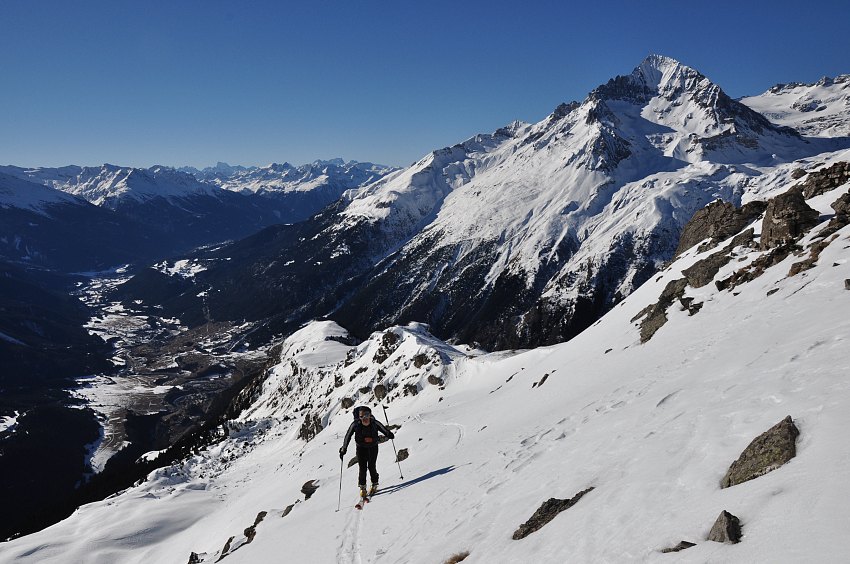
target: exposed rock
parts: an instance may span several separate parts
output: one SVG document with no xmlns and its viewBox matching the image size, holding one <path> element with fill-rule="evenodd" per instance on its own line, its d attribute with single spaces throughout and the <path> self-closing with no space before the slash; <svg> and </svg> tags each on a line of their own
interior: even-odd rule
<svg viewBox="0 0 850 564">
<path fill-rule="evenodd" d="M 445 381 L 441 378 L 434 375 L 429 375 L 428 380 L 429 383 L 433 385 L 439 386 L 443 386 Z"/>
<path fill-rule="evenodd" d="M 367 385 L 358 389 L 361 394 L 366 394 L 370 392 L 371 391 L 371 387 Z"/>
<path fill-rule="evenodd" d="M 794 188 L 769 200 L 763 221 L 760 246 L 761 250 L 767 250 L 797 240 L 818 223 L 819 213 L 808 205 L 802 193 L 799 188 Z"/>
<path fill-rule="evenodd" d="M 256 527 L 252 525 L 243 531 L 246 540 L 245 544 L 250 544 L 254 539 L 256 535 Z"/>
<path fill-rule="evenodd" d="M 799 168 L 792 171 L 791 175 L 792 179 L 798 180 L 797 179 L 801 178 L 807 174 L 805 170 L 803 169 L 799 169 Z"/>
<path fill-rule="evenodd" d="M 695 546 L 697 544 L 683 540 L 673 547 L 665 548 L 659 552 L 665 553 L 678 552 L 685 549 Z"/>
<path fill-rule="evenodd" d="M 342 399 L 341 403 L 341 407 L 344 409 L 348 409 L 352 407 L 353 407 L 354 403 L 355 403 L 353 399 L 348 397 L 346 397 Z"/>
<path fill-rule="evenodd" d="M 844 283 L 845 287 L 846 290 L 850 290 L 850 279 L 845 279 Z"/>
<path fill-rule="evenodd" d="M 424 353 L 420 353 L 413 357 L 413 363 L 416 368 L 420 368 L 426 364 L 430 362 L 430 358 Z"/>
<path fill-rule="evenodd" d="M 697 211 L 684 227 L 674 258 L 678 256 L 701 241 L 707 238 L 711 240 L 712 246 L 740 232 L 744 227 L 757 219 L 765 210 L 767 204 L 760 201 L 751 202 L 739 208 L 730 203 L 717 200 Z"/>
<path fill-rule="evenodd" d="M 217 561 L 221 560 L 229 554 L 230 548 L 233 541 L 235 537 L 231 536 L 226 542 L 223 548 L 220 556 L 218 560 Z"/>
<path fill-rule="evenodd" d="M 302 485 L 301 491 L 305 496 L 305 500 L 309 500 L 313 493 L 318 490 L 319 485 L 315 484 L 315 480 L 310 480 Z"/>
<path fill-rule="evenodd" d="M 200 564 L 201 560 L 198 554 L 194 552 L 190 552 L 190 557 L 188 561 L 188 564 Z"/>
<path fill-rule="evenodd" d="M 826 241 L 822 240 L 815 243 L 810 247 L 810 252 L 809 257 L 802 261 L 794 263 L 789 270 L 788 277 L 793 276 L 811 268 L 816 264 L 821 253 L 829 244 L 832 240 Z"/>
<path fill-rule="evenodd" d="M 735 516 L 728 512 L 723 510 L 712 527 L 707 540 L 724 543 L 736 543 L 740 542 L 742 534 L 740 520 Z"/>
<path fill-rule="evenodd" d="M 706 285 L 712 281 L 719 270 L 731 260 L 731 256 L 724 251 L 720 251 L 711 255 L 704 259 L 699 261 L 683 271 L 689 284 L 694 288 L 698 288 Z"/>
<path fill-rule="evenodd" d="M 285 517 L 291 512 L 294 507 L 295 504 L 291 504 L 285 508 L 281 516 L 281 517 Z"/>
<path fill-rule="evenodd" d="M 255 519 L 254 526 L 255 526 L 262 522 L 267 515 L 267 511 L 260 511 L 256 517 Z"/>
<path fill-rule="evenodd" d="M 446 564 L 457 564 L 463 561 L 469 556 L 470 552 L 468 551 L 463 551 L 453 555 L 443 563 Z"/>
<path fill-rule="evenodd" d="M 374 387 L 373 391 L 376 398 L 380 401 L 386 396 L 387 390 L 386 386 L 382 384 L 379 384 Z"/>
<path fill-rule="evenodd" d="M 398 347 L 400 341 L 400 337 L 391 331 L 388 331 L 383 334 L 380 347 L 376 352 L 373 358 L 374 361 L 379 364 L 383 363 Z"/>
<path fill-rule="evenodd" d="M 404 395 L 416 395 L 419 393 L 419 389 L 418 385 L 414 384 L 406 384 L 403 389 L 404 391 Z"/>
<path fill-rule="evenodd" d="M 726 289 L 730 290 L 739 285 L 754 280 L 763 274 L 765 270 L 781 262 L 792 252 L 800 249 L 793 243 L 787 243 L 779 246 L 771 250 L 748 265 L 736 271 L 727 278 L 715 282 L 717 288 L 721 291 Z"/>
<path fill-rule="evenodd" d="M 830 191 L 850 181 L 850 163 L 846 162 L 838 162 L 828 168 L 809 173 L 808 178 L 798 186 L 807 199 Z"/>
<path fill-rule="evenodd" d="M 595 488 L 591 487 L 578 493 L 570 499 L 563 499 L 551 498 L 543 503 L 527 522 L 521 525 L 513 534 L 512 539 L 519 540 L 540 529 L 548 523 L 561 512 L 573 506 L 586 494 Z"/>
<path fill-rule="evenodd" d="M 796 442 L 799 432 L 790 415 L 770 429 L 753 440 L 731 466 L 721 481 L 721 488 L 733 486 L 758 477 L 778 468 L 796 456 Z"/>
<path fill-rule="evenodd" d="M 659 297 L 659 301 L 648 308 L 646 316 L 641 324 L 640 333 L 641 342 L 645 344 L 667 321 L 666 311 L 674 301 L 681 298 L 687 285 L 687 280 L 682 278 L 669 282 Z"/>
<path fill-rule="evenodd" d="M 397 453 L 397 462 L 403 461 L 407 459 L 409 457 L 409 453 L 408 449 L 404 448 L 403 449 L 399 449 Z"/>
<path fill-rule="evenodd" d="M 831 204 L 831 206 L 835 211 L 837 216 L 846 216 L 850 215 L 850 191 L 841 195 L 836 201 Z"/>
<path fill-rule="evenodd" d="M 308 413 L 305 417 L 305 419 L 299 431 L 298 437 L 306 441 L 312 440 L 323 428 L 319 417 L 315 414 Z"/>
<path fill-rule="evenodd" d="M 347 468 L 349 468 L 357 464 L 358 464 L 358 459 L 355 455 L 353 458 L 351 458 L 347 466 Z"/>
</svg>

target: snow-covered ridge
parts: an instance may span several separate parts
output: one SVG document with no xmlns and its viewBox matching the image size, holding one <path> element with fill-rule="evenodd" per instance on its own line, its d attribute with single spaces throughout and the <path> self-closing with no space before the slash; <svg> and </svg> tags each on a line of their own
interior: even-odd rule
<svg viewBox="0 0 850 564">
<path fill-rule="evenodd" d="M 346 162 L 342 159 L 318 160 L 308 164 L 297 166 L 287 163 L 279 164 L 275 163 L 262 167 L 232 167 L 224 162 L 202 170 L 187 168 L 181 169 L 192 173 L 196 178 L 228 190 L 237 192 L 274 194 L 279 193 L 304 192 L 325 186 L 332 187 L 340 192 L 377 180 L 394 169 L 382 165 L 352 161 Z"/>
<path fill-rule="evenodd" d="M 19 208 L 31 210 L 43 215 L 48 215 L 46 205 L 55 204 L 85 205 L 85 201 L 63 192 L 40 184 L 26 181 L 15 176 L 4 173 L 0 167 L 0 207 L 7 208 Z"/>
<path fill-rule="evenodd" d="M 791 127 L 808 136 L 827 137 L 850 137 L 850 74 L 842 74 L 833 78 L 825 77 L 814 84 L 794 83 L 776 85 L 760 95 L 742 98 L 741 102 L 759 112 L 775 123 Z"/>
</svg>

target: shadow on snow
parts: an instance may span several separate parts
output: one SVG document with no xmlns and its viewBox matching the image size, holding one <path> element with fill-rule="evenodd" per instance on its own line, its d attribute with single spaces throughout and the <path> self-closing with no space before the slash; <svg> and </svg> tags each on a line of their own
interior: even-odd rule
<svg viewBox="0 0 850 564">
<path fill-rule="evenodd" d="M 446 474 L 456 469 L 458 467 L 454 465 L 435 470 L 411 480 L 379 490 L 375 495 L 391 494 L 408 487 L 432 478 L 438 476 Z"/>
</svg>

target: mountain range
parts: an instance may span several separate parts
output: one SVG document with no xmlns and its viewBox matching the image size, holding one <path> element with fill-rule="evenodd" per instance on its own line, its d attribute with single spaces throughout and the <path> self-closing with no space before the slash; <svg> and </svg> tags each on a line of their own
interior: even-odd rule
<svg viewBox="0 0 850 564">
<path fill-rule="evenodd" d="M 203 322 L 196 286 L 208 287 L 208 306 L 215 319 L 250 319 L 266 324 L 270 333 L 285 334 L 311 318 L 329 315 L 361 338 L 383 326 L 426 321 L 440 338 L 478 344 L 488 349 L 520 348 L 556 343 L 575 336 L 658 271 L 674 255 L 682 228 L 696 211 L 718 198 L 737 206 L 766 195 L 795 169 L 813 166 L 821 156 L 850 146 L 850 138 L 832 136 L 840 131 L 828 126 L 807 137 L 790 127 L 777 125 L 746 105 L 732 99 L 700 73 L 667 57 L 650 56 L 629 75 L 617 77 L 591 92 L 583 102 L 564 103 L 538 124 L 516 123 L 429 154 L 411 166 L 352 191 L 305 222 L 289 226 L 275 226 L 232 245 L 190 255 L 208 266 L 190 280 L 183 280 L 163 305 L 169 313 L 190 323 Z M 146 293 L 176 282 L 149 269 L 126 285 L 125 299 L 145 299 Z M 830 113 L 849 115 L 838 93 L 846 83 L 834 80 L 828 88 L 835 92 Z"/>
<path fill-rule="evenodd" d="M 850 453 L 844 431 L 850 422 L 847 347 L 850 331 L 845 305 L 850 294 L 850 150 L 843 150 L 787 176 L 778 175 L 741 209 L 720 200 L 700 209 L 683 228 L 683 242 L 667 265 L 570 342 L 524 351 L 486 351 L 438 339 L 423 323 L 387 326 L 361 341 L 330 319 L 310 322 L 280 341 L 269 368 L 234 400 L 241 413 L 217 428 L 213 437 L 176 457 L 154 452 L 165 465 L 114 497 L 83 506 L 70 517 L 46 530 L 5 543 L 1 562 L 273 562 L 285 554 L 304 562 L 631 562 L 756 562 L 840 562 L 849 550 L 846 466 Z M 353 508 L 357 495 L 353 450 L 337 457 L 354 409 L 366 405 L 396 436 L 379 447 L 380 490 L 361 511 Z"/>
<path fill-rule="evenodd" d="M 819 469 L 845 455 L 838 430 L 848 401 L 836 375 L 847 368 L 839 353 L 850 332 L 839 314 L 850 280 L 847 266 L 850 95 L 847 74 L 810 84 L 781 85 L 736 101 L 699 72 L 665 56 L 651 55 L 632 71 L 595 88 L 584 100 L 562 104 L 537 124 L 518 122 L 432 152 L 403 170 L 337 159 L 296 166 L 181 168 L 78 167 L 44 168 L 0 167 L 0 258 L 12 295 L 4 295 L 0 354 L 16 359 L 20 372 L 0 414 L 0 437 L 11 460 L 29 450 L 27 439 L 58 423 L 65 451 L 86 450 L 85 459 L 64 469 L 61 484 L 28 494 L 34 505 L 3 534 L 37 529 L 67 514 L 68 499 L 91 500 L 92 491 L 111 493 L 158 469 L 118 497 L 85 506 L 59 525 L 9 543 L 0 561 L 123 560 L 258 561 L 274 559 L 281 538 L 307 561 L 419 561 L 442 550 L 471 554 L 471 560 L 652 560 L 682 537 L 699 545 L 686 558 L 789 561 L 782 542 L 841 537 L 828 523 L 846 521 L 846 511 L 796 478 L 809 475 L 839 493 L 845 485 Z M 400 431 L 411 477 L 388 480 L 387 500 L 402 498 L 426 523 L 415 534 L 393 527 L 367 537 L 372 507 L 322 528 L 332 507 L 336 446 L 357 404 L 385 405 Z M 799 458 L 752 485 L 719 492 L 720 464 L 789 412 L 802 430 Z M 11 399 L 39 395 L 26 366 L 67 378 L 76 369 L 106 374 L 69 400 L 50 385 L 50 411 L 37 401 L 20 414 Z M 511 530 L 551 496 L 558 507 L 575 505 L 576 522 L 559 517 L 533 540 L 509 541 Z M 704 541 L 719 503 L 741 517 L 752 544 L 720 549 Z M 814 498 L 832 518 L 817 530 L 792 531 L 778 515 Z M 38 453 L 3 480 L 6 498 L 19 500 L 21 475 L 40 477 L 53 462 Z M 115 436 L 126 473 L 116 464 L 79 498 L 69 489 L 115 451 Z M 627 525 L 619 498 L 632 513 L 641 503 L 659 524 L 657 529 Z M 807 544 L 805 553 L 828 561 L 844 549 L 825 542 Z M 49 334 L 74 355 L 52 358 L 41 349 Z M 140 449 L 177 429 L 181 438 L 139 458 Z M 107 411 L 118 386 L 123 404 L 146 408 Z M 439 516 L 479 516 L 483 529 Z M 35 306 L 46 299 L 63 313 L 55 319 Z M 408 515 L 398 506 L 386 514 L 392 523 L 405 523 Z M 87 312 L 76 299 L 83 291 L 95 295 Z M 133 263 L 118 273 L 78 274 Z M 106 339 L 111 353 L 82 329 Z M 306 498 L 288 505 L 300 486 Z M 813 435 L 829 448 L 811 449 Z"/>
</svg>

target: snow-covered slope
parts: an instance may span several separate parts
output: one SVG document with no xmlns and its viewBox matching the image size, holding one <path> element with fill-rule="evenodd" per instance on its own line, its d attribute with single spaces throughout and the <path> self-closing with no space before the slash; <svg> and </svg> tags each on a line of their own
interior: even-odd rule
<svg viewBox="0 0 850 564">
<path fill-rule="evenodd" d="M 85 506 L 68 519 L 44 531 L 6 543 L 0 555 L 2 562 L 186 562 L 247 562 L 271 562 L 285 556 L 299 562 L 441 562 L 468 550 L 467 562 L 840 562 L 850 550 L 847 470 L 850 450 L 844 434 L 850 420 L 847 300 L 850 296 L 850 228 L 829 205 L 847 194 L 847 184 L 811 196 L 807 201 L 822 218 L 797 244 L 800 252 L 781 254 L 749 244 L 694 246 L 571 342 L 518 353 L 485 353 L 440 342 L 421 324 L 391 327 L 355 345 L 342 327 L 327 321 L 311 323 L 285 340 L 280 358 L 246 412 L 229 426 L 229 437 L 183 462 L 151 474 L 146 482 L 106 500 Z M 383 444 L 378 464 L 383 490 L 362 512 L 354 510 L 356 468 L 344 469 L 339 512 L 340 463 L 336 452 L 351 419 L 351 405 L 367 404 L 384 420 L 375 396 L 378 384 L 385 386 L 388 423 L 397 424 L 395 444 Z M 753 480 L 721 490 L 721 477 L 751 440 L 790 414 L 798 427 L 795 459 Z M 685 286 L 680 301 L 671 301 L 666 322 L 646 343 L 641 343 L 641 318 L 669 286 L 719 251 L 731 259 L 712 276 L 714 281 L 738 280 L 736 284 Z M 512 534 L 548 498 L 568 499 L 592 486 L 593 490 L 528 538 L 512 541 Z M 744 539 L 735 545 L 705 540 L 713 523 L 723 509 L 741 518 Z M 684 539 L 697 545 L 673 556 L 659 552 Z M 392 449 L 405 449 L 409 457 L 397 466 Z M 305 501 L 302 487 L 308 481 L 319 488 Z M 809 268 L 793 266 L 805 258 Z"/>
<path fill-rule="evenodd" d="M 7 209 L 16 208 L 30 210 L 43 215 L 47 215 L 46 208 L 48 204 L 60 204 L 85 205 L 85 201 L 56 189 L 50 188 L 39 183 L 29 182 L 13 175 L 0 172 L 0 207 Z"/>
<path fill-rule="evenodd" d="M 741 102 L 778 124 L 791 127 L 805 135 L 823 137 L 850 137 L 850 75 L 844 74 L 833 78 L 825 77 L 813 84 L 793 83 L 776 85 L 760 95 L 742 98 Z"/>
</svg>

